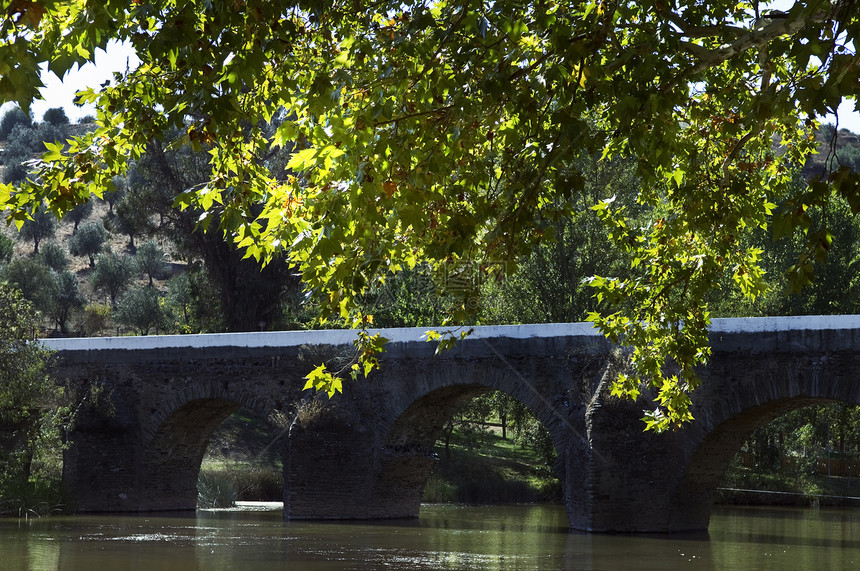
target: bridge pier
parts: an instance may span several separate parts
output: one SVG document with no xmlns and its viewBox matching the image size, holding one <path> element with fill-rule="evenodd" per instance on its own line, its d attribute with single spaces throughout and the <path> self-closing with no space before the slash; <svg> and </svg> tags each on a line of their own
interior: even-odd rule
<svg viewBox="0 0 860 571">
<path fill-rule="evenodd" d="M 63 484 L 72 500 L 72 508 L 78 512 L 110 512 L 139 511 L 142 505 L 140 493 L 141 473 L 141 439 L 137 420 L 123 398 L 116 392 L 103 390 L 99 385 L 89 385 L 73 418 L 70 431 L 65 435 L 66 445 L 63 455 Z"/>
<path fill-rule="evenodd" d="M 677 492 L 686 467 L 685 450 L 682 441 L 683 435 L 675 433 L 657 434 L 643 431 L 642 413 L 643 403 L 623 402 L 616 398 L 606 395 L 599 401 L 592 404 L 587 417 L 591 445 L 588 451 L 588 470 L 585 491 L 591 501 L 581 521 L 571 524 L 578 529 L 599 532 L 654 532 L 695 531 L 707 529 L 710 507 L 710 502 L 703 519 L 690 518 L 684 527 L 678 527 Z"/>
<path fill-rule="evenodd" d="M 311 422 L 297 422 L 290 428 L 288 449 L 285 455 L 284 486 L 284 518 L 294 520 L 325 519 L 385 519 L 417 517 L 425 483 L 436 461 L 432 452 L 414 448 L 380 446 L 378 435 L 354 422 L 328 417 Z M 340 407 L 325 409 L 330 413 Z"/>
</svg>

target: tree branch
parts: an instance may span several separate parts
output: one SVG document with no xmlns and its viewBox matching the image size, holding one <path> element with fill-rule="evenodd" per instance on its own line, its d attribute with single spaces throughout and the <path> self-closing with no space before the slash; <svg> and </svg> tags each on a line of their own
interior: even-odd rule
<svg viewBox="0 0 860 571">
<path fill-rule="evenodd" d="M 661 91 L 666 92 L 680 84 L 685 83 L 693 76 L 750 49 L 757 48 L 761 49 L 767 44 L 779 37 L 792 35 L 808 25 L 822 23 L 841 13 L 845 6 L 853 3 L 853 0 L 835 0 L 825 9 L 820 9 L 809 14 L 802 14 L 796 18 L 786 17 L 763 19 L 759 21 L 759 25 L 730 43 L 724 44 L 714 49 L 696 50 L 698 61 L 678 75 L 671 81 L 662 87 Z M 686 42 L 685 47 L 689 49 L 692 44 Z"/>
</svg>

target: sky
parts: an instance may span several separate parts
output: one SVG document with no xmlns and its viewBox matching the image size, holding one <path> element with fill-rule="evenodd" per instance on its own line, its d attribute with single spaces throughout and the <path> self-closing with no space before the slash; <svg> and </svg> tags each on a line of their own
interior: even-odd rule
<svg viewBox="0 0 860 571">
<path fill-rule="evenodd" d="M 97 50 L 95 64 L 88 64 L 80 68 L 73 68 L 61 81 L 55 74 L 45 71 L 42 75 L 42 80 L 45 86 L 41 91 L 43 99 L 34 102 L 31 108 L 35 119 L 40 121 L 46 109 L 62 107 L 71 121 L 76 122 L 83 116 L 96 114 L 93 106 L 75 107 L 72 102 L 76 91 L 89 87 L 98 87 L 106 81 L 112 79 L 113 73 L 136 67 L 140 63 L 130 46 L 114 43 L 108 46 L 107 51 Z M 860 112 L 855 111 L 855 101 L 844 101 L 838 110 L 839 127 L 860 134 Z M 822 122 L 834 123 L 837 117 L 827 116 Z M 9 108 L 8 104 L 0 108 L 0 116 Z"/>
<path fill-rule="evenodd" d="M 45 66 L 41 78 L 45 86 L 41 90 L 42 100 L 34 101 L 31 108 L 35 120 L 40 120 L 47 109 L 60 107 L 64 108 L 69 119 L 74 122 L 87 115 L 95 115 L 95 106 L 76 107 L 73 103 L 75 92 L 90 87 L 97 87 L 112 79 L 114 72 L 120 72 L 137 67 L 139 60 L 131 48 L 115 41 L 107 46 L 107 51 L 97 50 L 95 54 L 95 64 L 89 63 L 80 68 L 76 67 L 69 71 L 62 80 L 53 73 L 47 71 Z M 4 113 L 7 106 L 3 106 Z"/>
</svg>

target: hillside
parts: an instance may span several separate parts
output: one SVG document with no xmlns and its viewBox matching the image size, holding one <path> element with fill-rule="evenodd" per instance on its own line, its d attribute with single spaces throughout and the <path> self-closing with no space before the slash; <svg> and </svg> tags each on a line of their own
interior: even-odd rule
<svg viewBox="0 0 860 571">
<path fill-rule="evenodd" d="M 801 171 L 804 179 L 809 180 L 827 171 L 828 162 L 832 168 L 841 165 L 847 166 L 855 171 L 860 171 L 860 136 L 845 129 L 839 129 L 837 133 L 832 125 L 826 124 L 815 134 L 819 144 L 819 153 L 810 156 Z M 834 148 L 834 134 L 835 136 L 835 154 L 830 150 Z"/>
</svg>

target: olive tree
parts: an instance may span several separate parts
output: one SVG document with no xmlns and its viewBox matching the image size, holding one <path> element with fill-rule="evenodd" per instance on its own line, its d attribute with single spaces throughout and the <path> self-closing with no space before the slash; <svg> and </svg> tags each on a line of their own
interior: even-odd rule
<svg viewBox="0 0 860 571">
<path fill-rule="evenodd" d="M 156 288 L 147 286 L 130 290 L 120 301 L 114 317 L 122 324 L 134 328 L 142 335 L 147 335 L 151 329 L 162 328 L 166 321 L 166 313 L 162 301 L 162 296 Z"/>
<path fill-rule="evenodd" d="M 53 315 L 56 305 L 58 289 L 57 274 L 53 271 L 38 258 L 15 258 L 2 268 L 2 279 L 20 291 L 32 306 L 32 309 L 45 316 Z"/>
<path fill-rule="evenodd" d="M 19 239 L 34 243 L 33 255 L 39 254 L 39 245 L 44 240 L 53 237 L 56 231 L 57 225 L 57 219 L 55 215 L 43 208 L 41 208 L 32 213 L 32 217 L 24 221 L 19 229 Z"/>
<path fill-rule="evenodd" d="M 45 245 L 42 249 L 37 259 L 54 271 L 58 273 L 67 270 L 69 262 L 64 249 L 58 244 L 52 242 Z"/>
<path fill-rule="evenodd" d="M 72 209 L 64 216 L 63 220 L 69 220 L 73 222 L 73 234 L 76 233 L 81 222 L 85 220 L 92 214 L 93 208 L 93 203 L 90 201 L 81 204 Z"/>
<path fill-rule="evenodd" d="M 94 291 L 106 293 L 110 300 L 111 306 L 115 307 L 120 294 L 126 290 L 130 284 L 136 269 L 132 257 L 111 252 L 107 252 L 97 257 L 90 279 L 91 284 Z"/>
<path fill-rule="evenodd" d="M 89 264 L 91 268 L 95 266 L 95 256 L 100 253 L 107 239 L 107 234 L 101 222 L 90 222 L 85 224 L 76 232 L 71 236 L 68 242 L 69 251 L 72 255 L 79 256 L 87 256 L 89 260 Z"/>
<path fill-rule="evenodd" d="M 62 108 L 51 108 L 46 110 L 43 116 L 43 122 L 56 126 L 68 125 L 70 122 L 64 109 Z"/>
<path fill-rule="evenodd" d="M 0 140 L 6 140 L 16 125 L 20 125 L 28 127 L 32 124 L 32 120 L 29 114 L 24 112 L 20 107 L 13 107 L 6 112 L 0 120 Z"/>
<path fill-rule="evenodd" d="M 68 335 L 68 323 L 74 311 L 78 310 L 83 308 L 86 300 L 80 291 L 78 280 L 74 274 L 66 270 L 57 273 L 56 277 L 57 285 L 57 291 L 56 300 L 54 304 L 53 318 L 62 335 Z"/>
<path fill-rule="evenodd" d="M 167 256 L 163 249 L 154 241 L 148 241 L 139 247 L 134 257 L 139 273 L 149 278 L 149 286 L 153 286 L 153 279 L 162 275 L 168 267 Z"/>
</svg>

